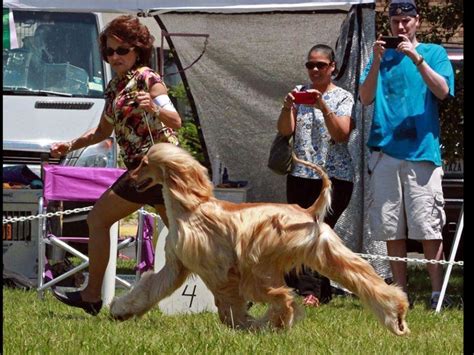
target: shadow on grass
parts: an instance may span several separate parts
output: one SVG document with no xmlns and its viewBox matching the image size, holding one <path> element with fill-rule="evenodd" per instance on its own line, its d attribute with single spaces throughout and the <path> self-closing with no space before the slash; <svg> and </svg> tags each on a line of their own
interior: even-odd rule
<svg viewBox="0 0 474 355">
<path fill-rule="evenodd" d="M 430 301 L 431 295 L 431 283 L 428 272 L 425 265 L 408 265 L 408 292 L 415 304 L 424 305 L 426 309 L 431 309 Z M 452 270 L 448 284 L 446 295 L 452 300 L 451 308 L 463 309 L 463 290 L 464 284 L 463 267 L 456 266 Z M 333 299 L 329 304 L 334 308 L 349 308 L 353 309 L 362 308 L 362 304 L 358 303 L 342 303 L 334 302 L 334 300 L 341 299 L 359 299 L 355 294 L 342 294 L 340 295 L 333 295 Z M 445 266 L 443 273 L 443 280 L 446 269 Z M 323 308 L 325 305 L 321 305 Z"/>
<path fill-rule="evenodd" d="M 417 304 L 423 304 L 428 308 L 430 307 L 431 287 L 430 279 L 425 265 L 418 264 L 414 265 L 410 264 L 408 267 L 408 291 L 413 300 Z M 463 293 L 464 283 L 463 268 L 459 266 L 453 266 L 446 293 L 450 297 L 453 302 L 452 307 L 457 308 L 463 308 Z M 117 274 L 135 274 L 135 259 L 127 260 L 117 259 Z M 345 303 L 344 305 L 333 305 L 336 307 L 348 307 Z M 341 296 L 337 295 L 332 297 L 356 297 L 354 296 Z M 71 258 L 73 263 L 80 261 L 73 258 Z M 359 304 L 354 304 L 350 307 L 359 307 Z M 443 279 L 446 269 L 446 265 L 443 272 Z"/>
</svg>

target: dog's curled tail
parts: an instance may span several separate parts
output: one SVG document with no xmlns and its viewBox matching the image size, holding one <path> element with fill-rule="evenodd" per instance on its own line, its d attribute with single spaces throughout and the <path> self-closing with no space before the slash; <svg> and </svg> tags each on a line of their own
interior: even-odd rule
<svg viewBox="0 0 474 355">
<path fill-rule="evenodd" d="M 332 184 L 325 170 L 318 165 L 297 158 L 293 151 L 292 156 L 293 160 L 310 168 L 314 170 L 321 176 L 322 180 L 322 189 L 320 194 L 316 200 L 313 205 L 308 208 L 307 211 L 316 217 L 320 222 L 324 221 L 325 215 L 330 211 L 331 201 Z"/>
</svg>

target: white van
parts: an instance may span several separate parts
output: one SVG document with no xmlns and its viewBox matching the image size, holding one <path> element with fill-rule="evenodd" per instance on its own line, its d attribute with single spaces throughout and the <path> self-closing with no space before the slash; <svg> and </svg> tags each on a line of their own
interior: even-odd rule
<svg viewBox="0 0 474 355">
<path fill-rule="evenodd" d="M 111 67 L 101 59 L 98 42 L 98 35 L 103 25 L 100 14 L 87 13 L 14 10 L 10 12 L 4 8 L 4 18 L 9 15 L 10 31 L 4 35 L 3 60 L 3 167 L 26 164 L 36 175 L 41 176 L 40 162 L 45 159 L 50 164 L 92 167 L 117 167 L 117 145 L 113 136 L 103 142 L 75 151 L 60 159 L 52 159 L 49 155 L 50 147 L 53 142 L 70 140 L 97 126 L 104 106 L 104 90 L 111 77 Z M 3 225 L 3 246 L 4 266 L 30 277 L 35 277 L 37 232 L 37 220 Z M 4 183 L 3 196 L 3 217 L 17 217 L 37 214 L 37 200 L 41 190 L 23 188 L 7 189 Z M 66 224 L 78 235 L 88 232 L 84 216 L 71 215 L 78 221 Z M 81 206 L 63 205 L 64 209 Z"/>
<path fill-rule="evenodd" d="M 75 138 L 97 125 L 104 105 L 104 89 L 111 76 L 110 66 L 101 60 L 98 44 L 98 35 L 102 25 L 100 16 L 92 13 L 61 13 L 42 11 L 13 11 L 13 16 L 18 48 L 3 48 L 3 164 L 12 164 L 25 163 L 30 165 L 34 172 L 39 173 L 38 165 L 41 153 L 49 152 L 51 143 Z M 52 163 L 79 166 L 93 166 L 112 167 L 116 166 L 116 147 L 111 136 L 110 140 L 74 152 L 61 161 L 49 161 Z"/>
</svg>

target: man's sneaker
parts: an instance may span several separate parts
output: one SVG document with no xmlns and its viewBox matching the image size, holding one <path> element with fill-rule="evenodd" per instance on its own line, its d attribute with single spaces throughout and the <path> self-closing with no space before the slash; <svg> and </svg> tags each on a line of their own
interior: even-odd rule
<svg viewBox="0 0 474 355">
<path fill-rule="evenodd" d="M 442 308 L 447 308 L 452 306 L 453 304 L 453 303 L 452 299 L 448 296 L 446 294 L 443 300 L 441 309 Z M 439 299 L 439 295 L 435 296 L 430 298 L 430 305 L 432 310 L 436 310 L 438 303 Z"/>
</svg>

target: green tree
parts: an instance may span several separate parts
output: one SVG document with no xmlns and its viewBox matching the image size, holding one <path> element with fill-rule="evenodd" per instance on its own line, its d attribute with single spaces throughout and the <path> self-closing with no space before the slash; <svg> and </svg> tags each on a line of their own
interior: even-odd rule
<svg viewBox="0 0 474 355">
<path fill-rule="evenodd" d="M 416 0 L 417 8 L 422 24 L 422 28 L 417 34 L 418 40 L 422 42 L 443 43 L 447 43 L 463 29 L 463 0 L 446 0 L 436 5 L 430 5 L 428 0 Z M 390 34 L 390 23 L 388 13 L 389 0 L 377 0 L 377 2 L 383 6 L 383 11 L 376 14 L 376 33 Z"/>
<path fill-rule="evenodd" d="M 199 131 L 200 127 L 197 126 L 192 116 L 187 114 L 186 112 L 180 112 L 180 114 L 183 119 L 182 127 L 178 130 L 178 137 L 181 147 L 185 149 L 202 164 L 205 164 L 205 156 L 203 152 L 202 145 L 199 136 Z M 185 107 L 189 108 L 189 102 L 187 98 L 187 94 L 183 82 L 169 88 L 169 95 L 177 99 L 177 101 L 181 103 L 180 107 Z"/>
</svg>

